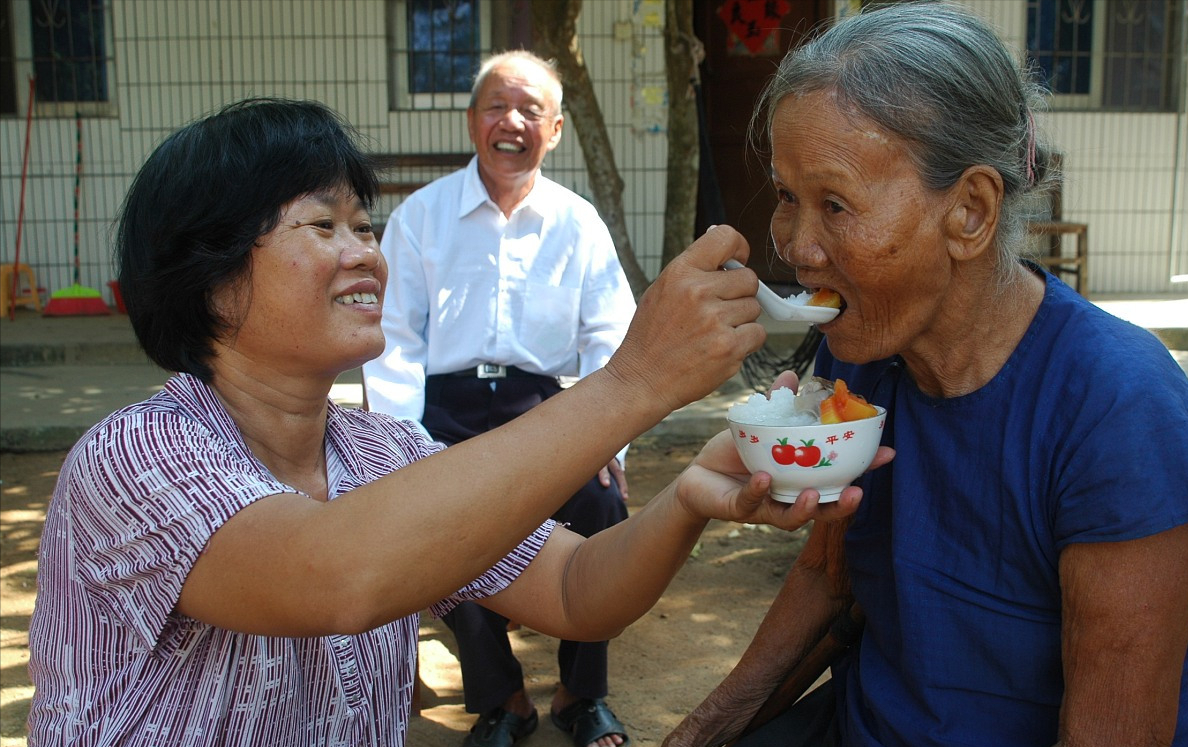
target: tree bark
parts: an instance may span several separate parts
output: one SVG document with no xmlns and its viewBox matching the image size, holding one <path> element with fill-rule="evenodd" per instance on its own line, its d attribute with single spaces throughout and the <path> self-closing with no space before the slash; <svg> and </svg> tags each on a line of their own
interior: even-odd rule
<svg viewBox="0 0 1188 747">
<path fill-rule="evenodd" d="M 583 153 L 593 194 L 593 202 L 611 233 L 621 264 L 634 294 L 638 300 L 650 283 L 637 260 L 627 229 L 622 196 L 624 184 L 618 171 L 606 126 L 577 38 L 576 23 L 582 7 L 582 0 L 532 0 L 533 23 L 540 55 L 555 59 L 563 80 L 564 107 L 570 115 Z"/>
<path fill-rule="evenodd" d="M 664 32 L 668 98 L 668 134 L 666 202 L 662 267 L 680 254 L 694 238 L 698 195 L 699 171 L 699 128 L 696 99 L 693 81 L 697 79 L 699 62 L 703 52 L 693 34 L 693 15 L 692 0 L 667 0 Z"/>
</svg>

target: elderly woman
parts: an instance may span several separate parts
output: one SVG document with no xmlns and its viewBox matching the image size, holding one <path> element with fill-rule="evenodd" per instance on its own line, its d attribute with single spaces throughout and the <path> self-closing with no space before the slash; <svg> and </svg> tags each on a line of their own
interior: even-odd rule
<svg viewBox="0 0 1188 747">
<path fill-rule="evenodd" d="M 802 658 L 852 595 L 867 617 L 859 641 L 833 666 L 831 681 L 737 744 L 900 746 L 1188 745 L 1185 654 L 1188 632 L 1188 381 L 1166 349 L 1150 334 L 1102 312 L 1038 266 L 1020 259 L 1026 198 L 1043 181 L 1048 155 L 1034 128 L 1037 95 L 991 30 L 971 14 L 944 4 L 896 5 L 851 17 L 787 56 L 758 102 L 756 125 L 770 137 L 772 181 L 779 200 L 770 227 L 778 253 L 807 288 L 835 288 L 845 301 L 840 315 L 821 328 L 827 337 L 816 362 L 816 374 L 839 379 L 890 413 L 884 441 L 898 454 L 890 466 L 863 477 L 864 499 L 844 532 L 819 524 L 737 667 L 668 738 L 665 745 L 718 745 L 738 737 L 789 668 Z"/>
<path fill-rule="evenodd" d="M 714 439 L 677 480 L 629 520 L 586 541 L 546 518 L 626 443 L 678 407 L 710 392 L 762 343 L 753 277 L 716 271 L 725 260 L 748 252 L 740 235 L 724 227 L 708 234 L 670 265 L 643 299 L 627 340 L 606 368 L 505 427 L 441 452 L 412 422 L 334 405 L 327 397 L 335 377 L 384 351 L 380 306 L 387 273 L 366 210 L 377 193 L 377 179 L 347 128 L 328 109 L 313 103 L 263 100 L 240 103 L 173 133 L 150 157 L 128 193 L 118 232 L 119 281 L 139 340 L 152 359 L 176 374 L 158 395 L 107 417 L 80 440 L 66 460 L 48 515 L 41 546 L 38 598 L 30 629 L 30 671 L 36 688 L 29 719 L 29 745 L 402 745 L 413 685 L 419 609 L 440 614 L 467 598 L 556 637 L 595 641 L 615 634 L 653 604 L 711 517 L 795 527 L 814 517 L 843 516 L 857 504 L 858 487 L 841 507 L 816 507 L 816 494 L 787 506 L 770 500 L 767 476 L 748 477 L 728 439 Z M 536 727 L 534 717 L 514 727 L 518 738 Z"/>
</svg>

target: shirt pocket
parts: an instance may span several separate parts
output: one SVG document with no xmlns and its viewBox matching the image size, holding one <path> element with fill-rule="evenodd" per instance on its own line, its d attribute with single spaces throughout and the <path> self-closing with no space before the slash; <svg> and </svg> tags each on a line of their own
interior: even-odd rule
<svg viewBox="0 0 1188 747">
<path fill-rule="evenodd" d="M 580 289 L 529 282 L 525 285 L 524 307 L 517 335 L 526 349 L 544 363 L 552 359 L 565 358 L 576 353 L 581 301 Z"/>
</svg>

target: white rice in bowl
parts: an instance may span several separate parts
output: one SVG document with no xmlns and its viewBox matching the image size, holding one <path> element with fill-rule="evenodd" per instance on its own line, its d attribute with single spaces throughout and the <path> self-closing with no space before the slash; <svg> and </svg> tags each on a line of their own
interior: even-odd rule
<svg viewBox="0 0 1188 747">
<path fill-rule="evenodd" d="M 728 419 L 733 422 L 755 425 L 812 425 L 820 423 L 820 403 L 833 393 L 832 382 L 818 377 L 813 377 L 803 383 L 797 395 L 787 388 L 777 389 L 771 392 L 769 397 L 761 393 L 752 394 L 746 401 L 732 405 L 728 411 Z"/>
</svg>

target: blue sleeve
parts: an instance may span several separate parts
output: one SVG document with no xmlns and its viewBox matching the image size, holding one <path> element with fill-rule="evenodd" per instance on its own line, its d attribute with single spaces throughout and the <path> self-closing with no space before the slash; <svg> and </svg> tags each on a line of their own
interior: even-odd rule
<svg viewBox="0 0 1188 747">
<path fill-rule="evenodd" d="M 1148 536 L 1188 522 L 1188 379 L 1165 348 L 1148 333 L 1113 336 L 1097 351 L 1091 345 L 1052 396 L 1064 399 L 1057 413 L 1066 434 L 1053 462 L 1052 486 L 1054 539 L 1060 549 L 1072 542 L 1120 541 Z"/>
</svg>

